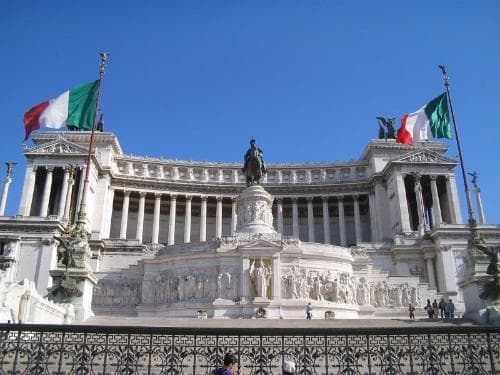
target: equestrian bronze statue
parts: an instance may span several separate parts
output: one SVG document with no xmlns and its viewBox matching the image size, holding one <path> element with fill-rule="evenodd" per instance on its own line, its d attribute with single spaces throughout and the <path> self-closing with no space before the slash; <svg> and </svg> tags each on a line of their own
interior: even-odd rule
<svg viewBox="0 0 500 375">
<path fill-rule="evenodd" d="M 241 169 L 246 176 L 246 181 L 247 187 L 260 184 L 261 179 L 266 172 L 266 168 L 265 163 L 263 159 L 263 151 L 257 147 L 255 139 L 252 138 L 250 142 L 250 147 L 245 154 L 244 159 L 244 167 Z"/>
</svg>

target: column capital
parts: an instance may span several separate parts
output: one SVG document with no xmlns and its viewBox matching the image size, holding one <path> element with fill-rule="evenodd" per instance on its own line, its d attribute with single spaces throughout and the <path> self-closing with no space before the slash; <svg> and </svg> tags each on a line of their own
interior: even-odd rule
<svg viewBox="0 0 500 375">
<path fill-rule="evenodd" d="M 170 194 L 170 200 L 172 201 L 176 201 L 177 197 L 177 194 Z"/>
<path fill-rule="evenodd" d="M 201 195 L 200 197 L 201 201 L 206 202 L 208 198 L 209 197 L 205 195 Z"/>
<path fill-rule="evenodd" d="M 53 166 L 45 166 L 46 171 L 52 173 L 55 167 Z"/>
<path fill-rule="evenodd" d="M 330 197 L 328 196 L 322 196 L 321 198 L 324 203 L 328 203 Z"/>
<path fill-rule="evenodd" d="M 344 198 L 344 195 L 340 195 L 336 196 L 336 197 L 339 202 L 343 202 Z"/>
<path fill-rule="evenodd" d="M 434 259 L 435 257 L 435 252 L 433 251 L 425 251 L 423 255 L 424 255 L 424 259 Z"/>
<path fill-rule="evenodd" d="M 314 198 L 314 197 L 309 196 L 307 197 L 306 198 L 306 199 L 308 203 L 312 203 Z"/>
<path fill-rule="evenodd" d="M 160 192 L 156 192 L 154 193 L 155 199 L 160 200 L 162 196 L 162 193 Z"/>
<path fill-rule="evenodd" d="M 65 174 L 69 174 L 73 168 L 72 166 L 68 165 L 64 166 L 63 169 Z"/>
<path fill-rule="evenodd" d="M 131 191 L 128 189 L 124 189 L 123 192 L 126 197 L 130 196 Z"/>
<path fill-rule="evenodd" d="M 436 181 L 439 176 L 437 175 L 431 175 L 429 176 L 431 180 L 432 181 Z"/>
<path fill-rule="evenodd" d="M 146 196 L 147 194 L 147 192 L 143 191 L 139 191 L 139 195 L 141 199 L 142 198 Z"/>
<path fill-rule="evenodd" d="M 289 198 L 291 199 L 293 203 L 297 203 L 298 199 L 298 197 L 297 196 L 293 196 Z"/>
<path fill-rule="evenodd" d="M 281 197 L 277 198 L 276 199 L 277 204 L 282 204 L 283 202 L 283 198 Z"/>
<path fill-rule="evenodd" d="M 415 181 L 415 185 L 420 184 L 420 180 L 422 176 L 421 175 L 420 173 L 413 173 L 413 176 Z"/>
<path fill-rule="evenodd" d="M 223 200 L 223 196 L 216 196 L 217 203 L 218 202 L 219 202 Z"/>
<path fill-rule="evenodd" d="M 353 200 L 358 201 L 360 196 L 360 194 L 353 194 L 352 196 Z"/>
<path fill-rule="evenodd" d="M 185 196 L 185 200 L 187 201 L 191 201 L 193 197 L 191 196 L 193 195 L 187 194 Z"/>
<path fill-rule="evenodd" d="M 237 199 L 236 195 L 235 197 L 234 195 L 232 198 L 231 196 L 231 201 L 232 203 L 236 203 Z"/>
</svg>

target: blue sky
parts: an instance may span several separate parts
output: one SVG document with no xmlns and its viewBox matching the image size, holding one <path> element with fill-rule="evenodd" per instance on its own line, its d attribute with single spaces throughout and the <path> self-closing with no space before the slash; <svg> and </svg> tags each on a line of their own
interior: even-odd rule
<svg viewBox="0 0 500 375">
<path fill-rule="evenodd" d="M 99 51 L 108 50 L 111 54 L 103 88 L 102 105 L 108 130 L 116 133 L 126 153 L 170 158 L 217 161 L 240 161 L 252 135 L 256 138 L 268 162 L 309 162 L 357 159 L 370 139 L 377 135 L 376 116 L 399 116 L 417 109 L 444 90 L 438 64 L 447 63 L 450 73 L 453 102 L 463 145 L 467 170 L 478 170 L 487 220 L 492 223 L 500 223 L 499 126 L 496 110 L 499 104 L 500 28 L 499 1 L 107 1 L 2 1 L 0 15 L 0 34 L 2 89 L 0 104 L 3 116 L 3 144 L 0 150 L 0 161 L 18 160 L 6 214 L 16 214 L 24 173 L 22 115 L 31 106 L 96 77 Z M 457 156 L 456 147 L 451 143 L 450 156 Z"/>
</svg>

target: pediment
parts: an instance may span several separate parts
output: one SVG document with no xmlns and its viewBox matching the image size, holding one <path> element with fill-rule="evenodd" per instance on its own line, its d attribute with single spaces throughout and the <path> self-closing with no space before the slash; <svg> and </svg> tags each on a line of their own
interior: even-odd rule
<svg viewBox="0 0 500 375">
<path fill-rule="evenodd" d="M 84 154 L 88 153 L 88 148 L 82 146 L 69 141 L 61 137 L 60 137 L 52 141 L 34 147 L 26 151 L 25 150 L 25 154 L 33 154 L 37 155 L 44 154 Z"/>
<path fill-rule="evenodd" d="M 241 249 L 264 249 L 262 248 L 270 249 L 274 249 L 278 250 L 282 248 L 281 243 L 277 242 L 276 244 L 275 242 L 261 239 L 255 239 L 257 240 L 253 240 L 246 242 L 247 241 L 238 243 L 238 248 Z"/>
<path fill-rule="evenodd" d="M 451 164 L 455 165 L 457 162 L 455 159 L 447 157 L 439 153 L 426 149 L 421 150 L 413 151 L 404 155 L 397 159 L 392 160 L 393 163 L 404 164 Z"/>
</svg>

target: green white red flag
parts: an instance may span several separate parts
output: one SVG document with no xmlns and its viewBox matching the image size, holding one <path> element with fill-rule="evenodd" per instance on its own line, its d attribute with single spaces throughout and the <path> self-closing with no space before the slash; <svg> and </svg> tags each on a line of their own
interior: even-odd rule
<svg viewBox="0 0 500 375">
<path fill-rule="evenodd" d="M 42 127 L 54 128 L 59 129 L 65 126 L 76 128 L 83 130 L 93 130 L 98 92 L 98 80 L 83 84 L 65 92 L 54 99 L 43 102 L 37 105 L 26 112 L 24 116 L 24 124 L 26 133 L 25 140 L 29 138 L 31 132 Z"/>
<path fill-rule="evenodd" d="M 397 142 L 405 144 L 412 144 L 419 141 L 425 141 L 433 138 L 445 138 L 452 139 L 452 133 L 448 105 L 447 94 L 444 93 L 434 99 L 417 111 L 413 113 L 407 114 L 402 117 L 401 126 L 397 133 Z"/>
</svg>

